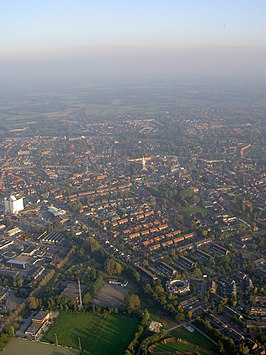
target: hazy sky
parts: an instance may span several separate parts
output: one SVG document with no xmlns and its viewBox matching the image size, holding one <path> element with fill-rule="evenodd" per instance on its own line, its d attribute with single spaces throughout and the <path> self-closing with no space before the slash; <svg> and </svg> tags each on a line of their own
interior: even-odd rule
<svg viewBox="0 0 266 355">
<path fill-rule="evenodd" d="M 261 75 L 265 69 L 266 0 L 7 0 L 2 0 L 0 8 L 0 80 L 6 83 L 27 80 L 55 80 L 84 78 L 100 78 L 116 76 L 124 77 L 152 77 L 156 76 L 167 77 L 190 74 L 211 75 L 241 75 L 245 73 L 252 76 Z"/>
</svg>

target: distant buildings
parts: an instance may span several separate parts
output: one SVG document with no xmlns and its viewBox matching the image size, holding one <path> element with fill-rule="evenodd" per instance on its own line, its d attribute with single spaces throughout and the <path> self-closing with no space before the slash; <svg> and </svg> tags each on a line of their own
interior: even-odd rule
<svg viewBox="0 0 266 355">
<path fill-rule="evenodd" d="M 23 198 L 16 196 L 11 194 L 8 198 L 4 198 L 4 203 L 5 211 L 8 213 L 13 214 L 17 214 L 21 211 L 24 210 L 24 205 Z"/>
</svg>

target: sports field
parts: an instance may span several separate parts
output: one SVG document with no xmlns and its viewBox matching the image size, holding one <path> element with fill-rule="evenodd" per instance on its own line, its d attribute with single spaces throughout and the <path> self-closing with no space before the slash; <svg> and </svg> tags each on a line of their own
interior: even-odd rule
<svg viewBox="0 0 266 355">
<path fill-rule="evenodd" d="M 189 332 L 186 328 L 182 327 L 179 327 L 169 333 L 170 336 L 174 336 L 175 337 L 180 338 L 194 344 L 202 347 L 210 351 L 214 351 L 216 350 L 216 346 L 203 335 L 201 334 L 196 330 L 193 331 L 195 332 Z"/>
<path fill-rule="evenodd" d="M 54 323 L 41 340 L 52 343 L 55 343 L 55 334 L 57 335 L 58 343 L 64 345 L 77 349 L 79 349 L 79 337 L 82 350 L 85 350 L 84 354 L 104 355 L 113 354 L 123 354 L 125 349 L 133 337 L 139 322 L 136 318 L 122 315 L 97 315 L 89 313 L 67 312 L 60 312 L 59 317 L 55 319 Z"/>
<path fill-rule="evenodd" d="M 216 354 L 216 346 L 203 335 L 196 330 L 191 332 L 183 327 L 179 327 L 169 333 L 169 336 L 181 339 L 189 343 L 186 343 L 175 341 L 168 342 L 170 343 L 160 344 L 158 342 L 158 346 L 153 346 L 150 352 L 154 354 L 159 353 L 173 352 L 178 351 L 181 353 L 191 352 L 200 355 L 206 355 L 212 353 Z M 197 346 L 201 348 L 196 349 Z"/>
<path fill-rule="evenodd" d="M 179 343 L 177 342 L 171 342 L 173 343 L 169 343 L 160 345 L 154 349 L 155 353 L 157 352 L 160 353 L 164 353 L 168 352 L 169 353 L 177 351 L 181 353 L 191 352 L 191 353 L 199 355 L 206 355 L 209 353 L 202 351 L 194 349 L 196 348 L 192 345 Z"/>
</svg>

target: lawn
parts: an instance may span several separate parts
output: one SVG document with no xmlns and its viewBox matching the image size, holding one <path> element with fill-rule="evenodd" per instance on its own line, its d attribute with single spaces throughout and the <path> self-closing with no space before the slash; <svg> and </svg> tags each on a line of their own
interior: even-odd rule
<svg viewBox="0 0 266 355">
<path fill-rule="evenodd" d="M 125 349 L 133 337 L 139 322 L 136 318 L 122 315 L 97 315 L 89 313 L 67 312 L 60 312 L 59 316 L 45 335 L 42 340 L 46 342 L 55 343 L 55 334 L 57 335 L 58 343 L 64 345 L 77 349 L 79 348 L 79 337 L 81 342 L 81 347 L 85 350 L 84 354 L 92 354 L 96 355 L 107 354 L 114 354 L 118 355 L 124 353 Z"/>
<path fill-rule="evenodd" d="M 195 329 L 192 333 L 183 327 L 178 327 L 180 328 L 177 328 L 168 334 L 172 337 L 175 337 L 180 338 L 189 342 L 200 346 L 210 351 L 215 351 L 216 349 L 215 345 L 211 342 L 205 337 L 197 331 Z"/>
<path fill-rule="evenodd" d="M 200 213 L 204 216 L 206 216 L 206 215 L 211 213 L 211 211 L 206 209 L 199 206 L 190 206 L 186 207 L 182 207 L 182 210 L 183 212 L 188 214 L 188 215 Z"/>
</svg>

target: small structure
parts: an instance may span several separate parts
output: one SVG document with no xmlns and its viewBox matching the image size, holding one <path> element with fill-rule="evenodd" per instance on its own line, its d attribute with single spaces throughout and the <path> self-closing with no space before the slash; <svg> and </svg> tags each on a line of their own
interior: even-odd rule
<svg viewBox="0 0 266 355">
<path fill-rule="evenodd" d="M 154 321 L 151 321 L 148 325 L 148 330 L 155 333 L 159 333 L 160 332 L 162 327 L 163 327 L 162 323 Z"/>
<path fill-rule="evenodd" d="M 122 287 L 126 287 L 128 285 L 128 281 L 127 280 L 121 281 L 123 280 L 109 280 L 108 283 L 114 285 L 118 285 Z"/>
</svg>

